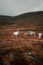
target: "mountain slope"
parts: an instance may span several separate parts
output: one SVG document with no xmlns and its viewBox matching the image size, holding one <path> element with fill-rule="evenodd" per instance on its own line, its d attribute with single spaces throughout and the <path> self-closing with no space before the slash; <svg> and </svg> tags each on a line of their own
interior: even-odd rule
<svg viewBox="0 0 43 65">
<path fill-rule="evenodd" d="M 43 11 L 38 11 L 40 12 L 35 12 L 25 13 L 14 17 L 8 16 L 1 16 L 0 14 L 0 24 L 4 24 L 2 25 L 7 24 L 12 24 L 18 22 L 16 23 L 21 22 L 25 22 L 29 21 L 30 22 L 31 20 L 31 23 L 33 19 L 33 21 L 38 23 L 37 24 L 39 23 L 37 21 L 42 22 L 43 20 Z M 41 24 L 42 24 L 42 23 L 41 22 Z"/>
</svg>

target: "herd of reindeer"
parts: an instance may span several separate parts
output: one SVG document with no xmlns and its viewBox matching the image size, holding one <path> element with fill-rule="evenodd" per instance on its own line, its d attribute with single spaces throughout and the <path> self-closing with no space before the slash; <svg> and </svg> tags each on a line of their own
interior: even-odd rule
<svg viewBox="0 0 43 65">
<path fill-rule="evenodd" d="M 36 36 L 36 32 L 32 31 L 27 31 L 29 32 L 25 33 L 25 35 L 32 36 Z M 37 33 L 38 38 L 41 39 L 43 37 L 43 33 L 39 32 L 41 33 Z M 17 36 L 19 35 L 20 31 L 17 31 L 13 32 L 14 35 Z"/>
</svg>

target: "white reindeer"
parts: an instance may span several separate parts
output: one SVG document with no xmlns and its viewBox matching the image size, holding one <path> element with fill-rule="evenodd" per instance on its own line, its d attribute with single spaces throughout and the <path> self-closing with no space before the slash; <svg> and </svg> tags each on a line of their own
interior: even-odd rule
<svg viewBox="0 0 43 65">
<path fill-rule="evenodd" d="M 38 37 L 41 38 L 42 37 L 42 33 L 38 33 Z"/>
<path fill-rule="evenodd" d="M 34 35 L 35 37 L 35 32 L 33 31 L 28 31 L 29 36 L 30 35 Z"/>
<path fill-rule="evenodd" d="M 18 36 L 19 32 L 20 31 L 15 31 L 17 32 L 13 32 L 13 35 Z"/>
</svg>

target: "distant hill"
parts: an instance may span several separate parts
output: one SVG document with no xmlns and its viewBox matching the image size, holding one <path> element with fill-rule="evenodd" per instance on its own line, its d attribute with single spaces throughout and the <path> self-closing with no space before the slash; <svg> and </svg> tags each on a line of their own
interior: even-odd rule
<svg viewBox="0 0 43 65">
<path fill-rule="evenodd" d="M 32 21 L 36 22 L 39 21 L 43 21 L 43 11 L 38 11 L 36 12 L 31 12 L 25 13 L 17 16 L 11 17 L 13 16 L 6 16 L 0 15 L 0 23 L 1 25 L 4 24 L 2 25 L 7 24 L 11 24 L 20 22 L 24 22 L 31 21 L 32 23 Z M 41 22 L 41 24 L 42 24 L 42 23 Z"/>
</svg>

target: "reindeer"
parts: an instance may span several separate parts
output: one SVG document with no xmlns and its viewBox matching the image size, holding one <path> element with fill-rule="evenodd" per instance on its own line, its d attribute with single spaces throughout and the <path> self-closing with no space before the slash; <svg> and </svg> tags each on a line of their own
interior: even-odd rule
<svg viewBox="0 0 43 65">
<path fill-rule="evenodd" d="M 13 35 L 18 36 L 19 32 L 20 31 L 15 31 L 17 32 L 13 32 Z"/>
<path fill-rule="evenodd" d="M 43 34 L 42 33 L 38 33 L 38 38 L 42 38 Z"/>
<path fill-rule="evenodd" d="M 28 31 L 28 33 L 30 36 L 34 35 L 35 37 L 35 32 L 33 31 Z"/>
</svg>

